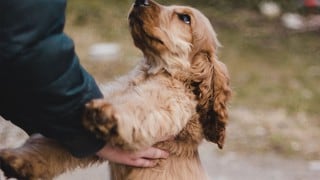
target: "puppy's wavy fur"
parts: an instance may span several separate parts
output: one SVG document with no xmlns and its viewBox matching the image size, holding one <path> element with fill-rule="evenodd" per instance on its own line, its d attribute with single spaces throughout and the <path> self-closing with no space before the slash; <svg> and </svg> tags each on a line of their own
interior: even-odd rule
<svg viewBox="0 0 320 180">
<path fill-rule="evenodd" d="M 151 179 L 182 180 L 207 179 L 206 174 L 201 165 L 197 149 L 203 139 L 216 143 L 222 149 L 226 133 L 225 129 L 228 117 L 227 102 L 232 93 L 229 84 L 229 78 L 226 66 L 218 60 L 216 54 L 219 43 L 215 33 L 208 19 L 200 12 L 194 8 L 181 6 L 163 6 L 150 0 L 149 6 L 135 6 L 130 10 L 129 21 L 132 36 L 135 44 L 144 53 L 144 58 L 133 71 L 101 88 L 106 98 L 89 102 L 86 107 L 83 123 L 86 128 L 110 144 L 123 149 L 135 151 L 154 145 L 170 152 L 170 157 L 165 160 L 160 160 L 155 168 L 135 168 L 110 162 L 112 180 L 142 180 Z M 101 161 L 96 157 L 90 157 L 82 159 L 74 158 L 62 147 L 52 140 L 37 136 L 29 139 L 21 148 L 1 150 L 2 165 L 9 174 L 28 179 L 50 179 L 67 170 L 80 166 L 84 166 Z M 159 142 L 165 137 L 174 136 L 174 138 L 163 142 Z"/>
</svg>

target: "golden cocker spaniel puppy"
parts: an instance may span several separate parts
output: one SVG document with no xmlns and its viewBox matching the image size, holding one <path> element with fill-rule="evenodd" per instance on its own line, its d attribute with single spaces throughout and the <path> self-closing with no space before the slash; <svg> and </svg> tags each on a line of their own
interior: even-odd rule
<svg viewBox="0 0 320 180">
<path fill-rule="evenodd" d="M 160 160 L 155 168 L 138 168 L 117 164 L 110 162 L 112 180 L 202 180 L 207 178 L 200 161 L 197 148 L 203 139 L 216 143 L 222 149 L 225 137 L 225 128 L 228 116 L 227 107 L 227 102 L 232 93 L 229 84 L 229 78 L 226 66 L 218 60 L 216 54 L 219 44 L 216 34 L 207 18 L 199 11 L 191 7 L 177 6 L 163 6 L 153 1 L 137 0 L 129 15 L 129 23 L 134 43 L 143 53 L 144 58 L 133 71 L 101 88 L 106 98 L 89 102 L 86 107 L 83 123 L 87 129 L 110 144 L 123 149 L 136 151 L 152 145 L 170 152 L 169 159 Z M 50 179 L 69 169 L 79 166 L 86 166 L 91 163 L 102 162 L 96 157 L 90 157 L 82 159 L 74 158 L 62 147 L 54 141 L 41 137 L 31 137 L 23 146 L 17 149 L 1 150 L 0 157 L 17 177 L 29 179 Z M 175 138 L 160 142 L 165 137 L 173 136 Z"/>
</svg>

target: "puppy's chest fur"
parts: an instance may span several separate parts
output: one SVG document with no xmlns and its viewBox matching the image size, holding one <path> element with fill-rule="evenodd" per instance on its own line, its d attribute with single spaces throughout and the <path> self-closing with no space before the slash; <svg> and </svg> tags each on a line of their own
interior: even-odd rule
<svg viewBox="0 0 320 180">
<path fill-rule="evenodd" d="M 147 76 L 139 73 L 125 78 L 127 83 L 122 85 L 122 95 L 127 96 L 127 98 L 135 98 L 142 103 L 151 103 L 145 105 L 149 107 L 155 105 L 163 106 L 159 108 L 165 108 L 166 100 L 170 99 L 170 97 L 175 96 L 177 101 L 182 100 L 181 104 L 191 107 L 192 111 L 187 113 L 191 114 L 186 121 L 185 125 L 180 132 L 178 132 L 174 138 L 155 144 L 156 147 L 170 152 L 170 157 L 165 160 L 159 160 L 159 165 L 154 168 L 134 168 L 111 163 L 111 169 L 114 180 L 128 179 L 132 180 L 141 179 L 167 179 L 171 180 L 194 179 L 205 179 L 204 174 L 206 173 L 193 173 L 189 172 L 177 173 L 177 168 L 183 170 L 193 170 L 193 172 L 204 172 L 198 158 L 198 147 L 204 136 L 198 114 L 196 113 L 197 100 L 190 85 L 187 82 L 176 79 L 164 73 L 164 74 L 151 75 Z M 125 103 L 125 97 L 121 96 L 122 100 L 116 95 L 109 95 L 112 103 Z M 118 80 L 122 81 L 125 79 L 120 79 Z M 181 111 L 181 115 L 185 113 Z"/>
<path fill-rule="evenodd" d="M 132 88 L 136 88 L 139 89 L 139 87 L 150 83 L 151 86 L 155 88 L 161 88 L 156 91 L 169 97 L 179 94 L 180 98 L 187 99 L 189 100 L 192 108 L 193 108 L 192 115 L 187 121 L 188 121 L 185 126 L 174 138 L 167 141 L 161 142 L 156 144 L 155 146 L 160 148 L 165 149 L 175 156 L 185 158 L 192 157 L 197 153 L 197 149 L 204 137 L 203 132 L 202 126 L 200 121 L 200 117 L 196 110 L 198 102 L 196 95 L 194 94 L 194 90 L 190 82 L 184 79 L 184 80 L 178 79 L 171 76 L 166 73 L 161 74 L 148 76 L 143 82 L 134 82 Z"/>
<path fill-rule="evenodd" d="M 172 97 L 176 97 L 175 100 L 186 106 L 190 106 L 191 112 L 188 112 L 189 115 L 185 126 L 174 138 L 167 141 L 158 143 L 154 146 L 164 149 L 177 156 L 189 157 L 194 155 L 200 142 L 203 138 L 203 132 L 198 113 L 196 111 L 196 107 L 198 103 L 196 96 L 193 92 L 193 88 L 188 81 L 175 78 L 164 72 L 153 75 L 148 74 L 147 72 L 134 70 L 128 75 L 120 78 L 106 87 L 110 88 L 104 90 L 105 98 L 114 105 L 126 103 L 129 98 L 135 98 L 137 102 L 145 103 L 145 106 L 152 107 L 154 106 L 154 111 L 158 108 L 166 108 L 170 111 L 169 107 L 166 107 L 167 101 Z M 181 116 L 187 112 L 181 112 Z"/>
<path fill-rule="evenodd" d="M 195 94 L 193 92 L 191 84 L 187 80 L 183 80 L 173 77 L 165 72 L 159 72 L 156 74 L 149 74 L 147 70 L 142 67 L 138 66 L 132 71 L 126 75 L 121 77 L 116 80 L 101 87 L 101 89 L 105 97 L 110 103 L 115 104 L 119 104 L 126 103 L 127 99 L 137 98 L 137 100 L 145 98 L 144 103 L 154 104 L 169 99 L 173 96 L 177 96 L 176 101 L 183 101 L 187 99 L 189 103 L 186 105 L 191 105 L 195 112 L 197 102 Z"/>
</svg>

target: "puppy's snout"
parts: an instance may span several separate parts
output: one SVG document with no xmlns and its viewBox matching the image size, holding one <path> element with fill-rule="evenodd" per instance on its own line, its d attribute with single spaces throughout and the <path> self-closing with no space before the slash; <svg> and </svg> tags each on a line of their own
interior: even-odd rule
<svg viewBox="0 0 320 180">
<path fill-rule="evenodd" d="M 148 6 L 149 5 L 149 1 L 147 0 L 136 0 L 134 5 L 137 6 Z"/>
</svg>

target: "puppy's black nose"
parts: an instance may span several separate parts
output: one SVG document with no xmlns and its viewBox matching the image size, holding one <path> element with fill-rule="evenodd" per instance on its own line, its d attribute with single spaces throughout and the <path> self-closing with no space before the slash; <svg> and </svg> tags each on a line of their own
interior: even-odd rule
<svg viewBox="0 0 320 180">
<path fill-rule="evenodd" d="M 149 5 L 149 4 L 148 0 L 136 0 L 134 5 L 137 6 L 145 6 Z"/>
</svg>

